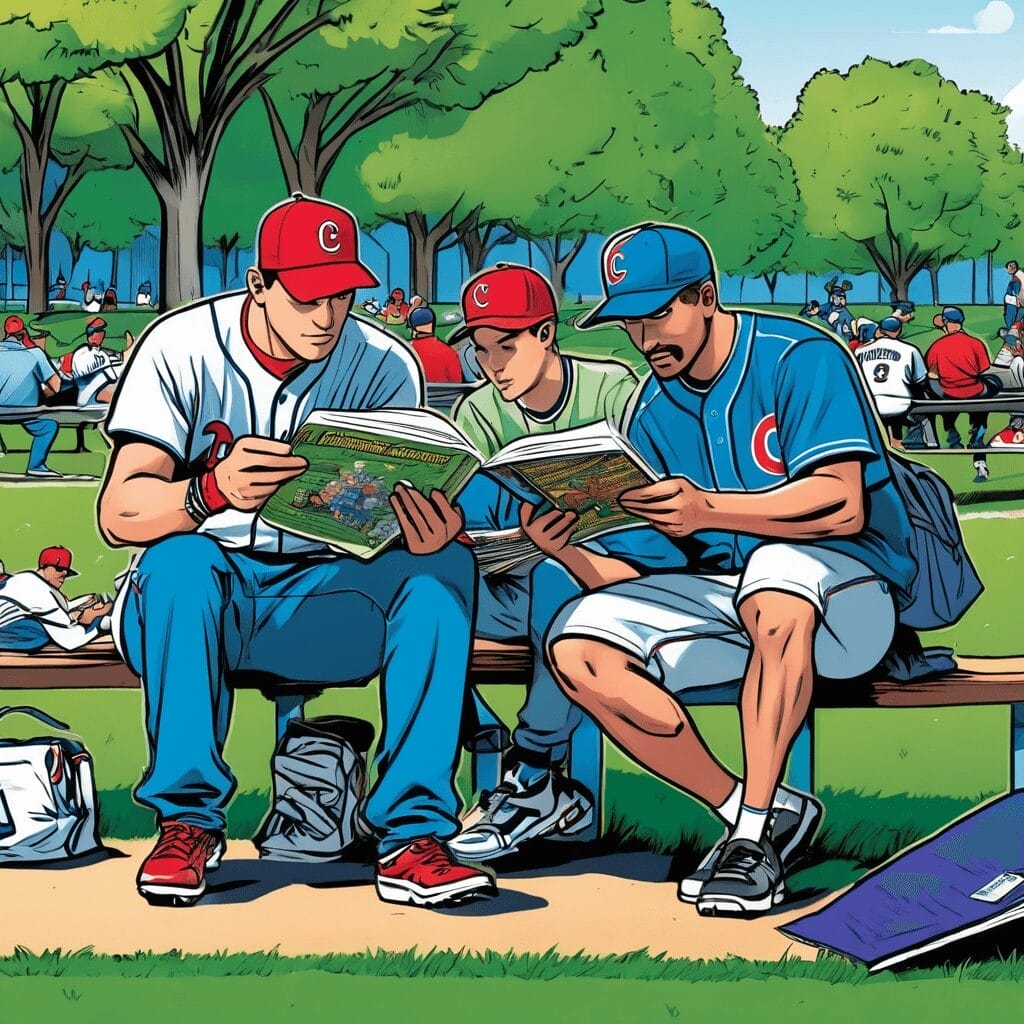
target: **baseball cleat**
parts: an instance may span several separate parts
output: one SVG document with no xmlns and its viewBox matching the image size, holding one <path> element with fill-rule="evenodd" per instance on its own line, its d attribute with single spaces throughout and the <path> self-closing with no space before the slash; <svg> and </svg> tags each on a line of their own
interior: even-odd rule
<svg viewBox="0 0 1024 1024">
<path fill-rule="evenodd" d="M 375 883 L 378 896 L 382 901 L 427 907 L 448 906 L 495 895 L 497 891 L 493 876 L 485 870 L 460 863 L 454 859 L 448 849 L 434 837 L 424 837 L 379 860 L 377 865 Z"/>
<path fill-rule="evenodd" d="M 210 831 L 181 821 L 169 820 L 160 823 L 161 834 L 154 848 L 142 863 L 137 878 L 138 891 L 151 905 L 180 907 L 194 905 L 206 890 L 205 874 L 218 868 L 226 848 L 223 833 Z"/>
<path fill-rule="evenodd" d="M 823 805 L 811 795 L 804 795 L 799 811 L 773 807 L 767 833 L 771 844 L 777 852 L 784 871 L 790 872 L 806 858 L 806 854 L 824 815 Z M 731 834 L 727 830 L 720 840 L 714 845 L 695 870 L 679 882 L 678 897 L 682 902 L 697 903 L 703 886 L 711 876 L 715 865 Z"/>
<path fill-rule="evenodd" d="M 464 816 L 462 832 L 447 843 L 456 856 L 476 862 L 490 860 L 513 853 L 530 840 L 553 836 L 572 836 L 586 829 L 593 819 L 593 799 L 584 788 L 555 769 L 548 770 L 531 783 L 523 783 L 523 765 L 516 765 L 506 771 L 496 790 L 483 792 L 477 805 Z"/>
</svg>

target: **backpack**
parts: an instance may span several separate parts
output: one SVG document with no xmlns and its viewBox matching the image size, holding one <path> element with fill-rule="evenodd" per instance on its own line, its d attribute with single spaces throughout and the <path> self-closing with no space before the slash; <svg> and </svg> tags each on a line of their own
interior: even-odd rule
<svg viewBox="0 0 1024 1024">
<path fill-rule="evenodd" d="M 28 740 L 0 740 L 0 863 L 30 863 L 66 859 L 99 850 L 97 804 L 92 758 L 80 741 L 57 737 L 41 737 Z M 70 732 L 68 726 L 32 706 L 0 707 L 0 718 L 16 713 L 30 715 L 56 731 Z"/>
<path fill-rule="evenodd" d="M 950 488 L 939 475 L 927 467 L 890 453 L 889 457 L 894 483 L 905 505 L 911 525 L 911 551 L 919 568 L 907 591 L 897 594 L 899 623 L 917 630 L 928 630 L 952 625 L 960 619 L 984 589 L 966 549 Z"/>
<path fill-rule="evenodd" d="M 345 716 L 322 716 L 291 721 L 276 748 L 272 759 L 273 803 L 254 840 L 261 858 L 297 862 L 321 862 L 338 860 L 355 840 L 369 837 L 371 831 L 362 818 L 361 805 L 367 778 L 367 752 L 374 738 L 374 727 L 366 721 Z"/>
</svg>

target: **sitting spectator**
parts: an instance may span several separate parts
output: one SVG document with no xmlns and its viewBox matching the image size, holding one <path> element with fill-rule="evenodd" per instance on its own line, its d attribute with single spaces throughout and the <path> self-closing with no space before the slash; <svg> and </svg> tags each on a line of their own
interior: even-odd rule
<svg viewBox="0 0 1024 1024">
<path fill-rule="evenodd" d="M 16 315 L 12 315 L 5 318 L 4 331 L 5 338 L 15 338 L 26 348 L 37 348 L 45 350 L 46 339 L 49 335 L 49 331 L 38 331 L 36 335 L 31 335 L 22 318 Z"/>
<path fill-rule="evenodd" d="M 124 355 L 120 352 L 102 347 L 106 337 L 107 323 L 102 317 L 95 317 L 88 322 L 85 331 L 86 342 L 55 362 L 62 379 L 63 391 L 75 390 L 74 403 L 80 407 L 89 405 L 109 403 L 113 396 L 114 386 L 120 375 L 124 361 Z M 130 333 L 126 333 L 126 352 L 135 341 Z"/>
<path fill-rule="evenodd" d="M 799 312 L 799 316 L 810 319 L 816 319 L 820 318 L 821 312 L 821 307 L 818 299 L 811 299 L 803 306 Z"/>
<path fill-rule="evenodd" d="M 462 369 L 459 358 L 453 349 L 435 335 L 435 315 L 428 306 L 420 306 L 409 313 L 408 324 L 412 331 L 411 341 L 412 347 L 423 368 L 426 381 L 437 383 L 462 383 Z"/>
<path fill-rule="evenodd" d="M 380 313 L 382 308 L 378 300 L 374 297 L 370 297 L 362 303 L 362 309 L 371 316 L 376 316 Z"/>
<path fill-rule="evenodd" d="M 928 371 L 920 351 L 914 346 L 899 339 L 903 324 L 897 317 L 887 317 L 875 326 L 874 337 L 859 344 L 856 351 L 856 356 L 881 419 L 887 429 L 891 446 L 902 451 L 903 428 L 908 424 L 907 416 L 913 398 L 925 396 L 928 392 L 927 383 Z"/>
<path fill-rule="evenodd" d="M 114 288 L 110 287 L 105 290 L 103 296 L 100 312 L 116 311 L 118 307 L 116 292 Z"/>
<path fill-rule="evenodd" d="M 154 305 L 152 297 L 152 286 L 150 281 L 146 280 L 138 286 L 136 300 L 136 305 L 150 307 Z"/>
<path fill-rule="evenodd" d="M 0 651 L 36 652 L 52 640 L 67 651 L 80 648 L 94 639 L 102 632 L 109 632 L 112 604 L 100 601 L 91 596 L 81 601 L 81 607 L 72 609 L 61 590 L 66 580 L 78 574 L 72 567 L 72 552 L 64 546 L 53 546 L 40 551 L 37 570 L 27 570 L 0 578 Z"/>
<path fill-rule="evenodd" d="M 50 290 L 55 292 L 51 301 L 60 301 L 66 298 L 67 283 L 62 273 L 58 273 L 55 284 L 51 286 Z"/>
<path fill-rule="evenodd" d="M 856 318 L 853 324 L 853 335 L 850 345 L 851 350 L 857 350 L 861 345 L 869 343 L 878 337 L 879 323 L 866 317 Z"/>
<path fill-rule="evenodd" d="M 405 294 L 403 289 L 394 287 L 386 304 L 378 315 L 378 319 L 384 320 L 386 324 L 394 326 L 404 325 L 407 321 L 408 314 L 410 309 L 409 304 L 405 302 Z"/>
<path fill-rule="evenodd" d="M 88 279 L 80 286 L 83 293 L 82 306 L 82 310 L 86 312 L 99 313 L 102 306 L 102 292 L 97 292 Z"/>
<path fill-rule="evenodd" d="M 1020 317 L 1021 311 L 1024 306 L 1024 273 L 1020 269 L 1017 260 L 1011 260 L 1004 266 L 1010 276 L 1003 302 L 1004 316 L 1004 325 L 1008 330 Z"/>
<path fill-rule="evenodd" d="M 38 407 L 43 398 L 57 395 L 60 390 L 60 379 L 44 352 L 38 347 L 26 348 L 20 336 L 8 334 L 0 344 L 0 407 Z M 45 478 L 58 478 L 62 475 L 46 467 L 46 459 L 58 431 L 58 425 L 54 420 L 43 417 L 31 417 L 20 421 L 20 425 L 32 436 L 26 476 Z"/>
<path fill-rule="evenodd" d="M 930 346 L 926 356 L 929 380 L 933 391 L 939 398 L 966 399 L 993 397 L 1002 390 L 1001 382 L 991 374 L 992 365 L 984 343 L 964 330 L 965 315 L 959 307 L 947 306 L 934 318 L 933 323 L 945 333 Z M 987 413 L 970 413 L 971 432 L 967 447 L 979 448 L 984 446 L 984 435 L 987 424 Z M 947 445 L 951 448 L 963 448 L 961 436 L 956 429 L 957 411 L 942 414 L 944 428 L 947 432 Z"/>
<path fill-rule="evenodd" d="M 840 285 L 833 279 L 826 287 L 829 293 L 830 303 L 822 310 L 821 317 L 835 334 L 848 343 L 853 340 L 853 315 L 847 307 L 847 299 L 846 294 L 852 287 L 851 282 L 845 281 Z"/>
<path fill-rule="evenodd" d="M 915 318 L 916 305 L 913 301 L 905 300 L 892 303 L 892 316 L 900 320 L 905 325 Z"/>
</svg>

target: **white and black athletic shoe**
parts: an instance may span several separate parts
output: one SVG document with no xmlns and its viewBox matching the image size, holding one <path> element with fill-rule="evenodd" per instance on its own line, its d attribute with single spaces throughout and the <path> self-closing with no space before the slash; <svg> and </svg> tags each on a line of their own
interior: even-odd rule
<svg viewBox="0 0 1024 1024">
<path fill-rule="evenodd" d="M 550 769 L 531 782 L 523 783 L 524 766 L 516 765 L 506 771 L 496 790 L 482 792 L 479 803 L 465 815 L 461 832 L 446 844 L 458 858 L 474 862 L 482 862 L 513 853 L 530 840 L 558 835 L 571 836 L 585 829 L 591 822 L 593 815 L 593 799 L 584 788 L 555 769 Z"/>
<path fill-rule="evenodd" d="M 731 839 L 725 845 L 697 901 L 698 912 L 703 915 L 747 915 L 765 913 L 784 898 L 785 887 L 783 868 L 769 839 L 765 837 L 759 842 L 742 839 Z"/>
<path fill-rule="evenodd" d="M 767 833 L 774 849 L 776 850 L 785 872 L 789 873 L 803 860 L 821 822 L 824 812 L 823 805 L 812 796 L 805 795 L 798 811 L 777 808 L 772 811 Z M 729 838 L 730 832 L 726 831 L 718 842 L 714 845 L 695 870 L 679 882 L 678 897 L 683 902 L 696 903 L 705 882 L 710 878 L 715 864 Z"/>
</svg>

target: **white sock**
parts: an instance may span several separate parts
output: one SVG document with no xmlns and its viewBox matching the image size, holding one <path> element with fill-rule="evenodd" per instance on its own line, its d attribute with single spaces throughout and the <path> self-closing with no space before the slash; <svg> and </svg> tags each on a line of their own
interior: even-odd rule
<svg viewBox="0 0 1024 1024">
<path fill-rule="evenodd" d="M 784 810 L 788 810 L 796 813 L 800 812 L 804 802 L 804 796 L 800 793 L 785 786 L 780 785 L 777 790 L 773 802 L 773 809 Z"/>
<path fill-rule="evenodd" d="M 742 802 L 742 784 L 737 782 L 724 802 L 719 806 L 714 808 L 715 813 L 728 825 L 735 825 L 740 813 Z"/>
<path fill-rule="evenodd" d="M 736 824 L 729 839 L 743 839 L 758 843 L 762 840 L 768 819 L 768 811 L 755 809 L 742 805 Z"/>
</svg>

